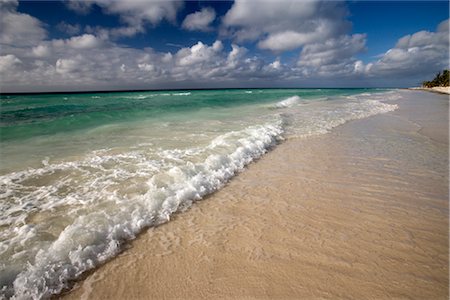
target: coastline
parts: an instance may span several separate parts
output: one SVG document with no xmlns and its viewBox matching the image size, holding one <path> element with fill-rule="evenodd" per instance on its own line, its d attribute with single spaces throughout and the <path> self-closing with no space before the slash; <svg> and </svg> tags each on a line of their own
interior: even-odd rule
<svg viewBox="0 0 450 300">
<path fill-rule="evenodd" d="M 442 94 L 445 94 L 450 95 L 450 87 L 435 87 L 431 88 L 419 87 L 415 87 L 413 88 L 408 88 L 408 90 L 425 91 Z"/>
<path fill-rule="evenodd" d="M 415 91 L 404 91 L 405 98 L 395 102 L 401 107 L 397 111 L 347 123 L 327 134 L 303 139 L 291 139 L 280 145 L 231 181 L 226 187 L 195 205 L 184 213 L 176 214 L 171 222 L 152 228 L 131 243 L 131 247 L 116 258 L 97 269 L 65 296 L 70 299 L 169 298 L 336 298 L 448 298 L 448 97 Z M 428 97 L 430 101 L 423 102 L 423 97 Z"/>
</svg>

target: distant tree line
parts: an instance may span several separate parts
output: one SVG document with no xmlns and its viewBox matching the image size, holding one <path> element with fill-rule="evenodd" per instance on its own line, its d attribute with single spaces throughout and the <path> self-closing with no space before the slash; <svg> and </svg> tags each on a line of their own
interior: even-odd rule
<svg viewBox="0 0 450 300">
<path fill-rule="evenodd" d="M 433 80 L 429 81 L 424 81 L 422 84 L 422 86 L 428 88 L 442 86 L 450 86 L 449 69 L 445 70 L 441 73 L 441 72 L 438 73 Z"/>
</svg>

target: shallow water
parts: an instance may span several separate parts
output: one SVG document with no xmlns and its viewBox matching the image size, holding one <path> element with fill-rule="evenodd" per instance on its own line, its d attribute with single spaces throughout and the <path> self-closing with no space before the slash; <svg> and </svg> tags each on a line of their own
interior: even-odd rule
<svg viewBox="0 0 450 300">
<path fill-rule="evenodd" d="M 143 228 L 168 221 L 172 213 L 188 208 L 193 202 L 219 189 L 240 170 L 286 138 L 321 134 L 348 121 L 394 110 L 397 106 L 382 101 L 399 99 L 399 92 L 382 90 L 330 89 L 161 91 L 153 92 L 1 96 L 1 111 L 0 222 L 0 284 L 3 296 L 32 297 L 46 297 L 67 287 L 68 281 L 117 254 L 125 241 L 133 239 Z"/>
</svg>

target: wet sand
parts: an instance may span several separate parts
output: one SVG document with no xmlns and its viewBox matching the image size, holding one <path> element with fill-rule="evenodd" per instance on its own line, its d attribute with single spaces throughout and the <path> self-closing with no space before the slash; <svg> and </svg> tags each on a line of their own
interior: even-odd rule
<svg viewBox="0 0 450 300">
<path fill-rule="evenodd" d="M 395 298 L 418 299 L 448 299 L 449 216 L 448 197 L 448 96 L 416 91 L 402 91 L 404 98 L 395 102 L 400 106 L 397 111 L 347 123 L 327 134 L 308 138 L 287 140 L 231 181 L 226 187 L 182 213 L 176 214 L 169 223 L 150 229 L 131 244 L 129 249 L 88 276 L 65 297 L 80 299 L 204 299 L 325 298 L 378 299 Z"/>
</svg>

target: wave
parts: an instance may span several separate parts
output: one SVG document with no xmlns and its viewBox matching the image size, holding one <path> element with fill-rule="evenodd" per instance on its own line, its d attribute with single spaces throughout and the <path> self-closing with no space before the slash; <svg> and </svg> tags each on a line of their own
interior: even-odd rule
<svg viewBox="0 0 450 300">
<path fill-rule="evenodd" d="M 312 135 L 323 134 L 327 133 L 334 128 L 344 124 L 349 121 L 366 118 L 375 115 L 390 112 L 398 109 L 398 105 L 385 103 L 381 101 L 400 99 L 398 95 L 381 94 L 376 96 L 370 95 L 356 95 L 351 98 L 345 96 L 339 99 L 332 100 L 338 102 L 331 106 L 322 102 L 310 103 L 310 106 L 305 107 L 301 110 L 293 111 L 289 112 L 294 116 L 289 119 L 293 120 L 288 134 L 297 137 L 307 137 Z M 320 109 L 311 106 L 315 104 L 321 104 Z M 347 101 L 351 99 L 353 101 Z"/>
<path fill-rule="evenodd" d="M 277 108 L 286 108 L 291 107 L 299 102 L 302 99 L 298 96 L 292 96 L 276 103 L 274 107 Z"/>
<path fill-rule="evenodd" d="M 248 164 L 262 155 L 281 140 L 284 131 L 282 120 L 272 123 L 248 127 L 240 131 L 234 131 L 218 136 L 205 147 L 182 150 L 159 151 L 160 160 L 148 160 L 144 153 L 134 152 L 103 156 L 101 152 L 92 153 L 91 157 L 85 160 L 55 164 L 46 164 L 41 168 L 28 170 L 0 178 L 2 189 L 9 187 L 9 195 L 1 194 L 11 198 L 11 193 L 17 193 L 16 204 L 24 204 L 13 207 L 10 202 L 1 202 L 3 224 L 13 224 L 14 237 L 0 243 L 0 253 L 4 255 L 13 250 L 26 256 L 29 263 L 24 265 L 25 269 L 15 269 L 4 270 L 2 294 L 7 297 L 28 298 L 45 298 L 58 293 L 68 286 L 68 282 L 74 279 L 87 270 L 91 269 L 118 254 L 124 242 L 133 238 L 144 228 L 169 221 L 172 214 L 178 210 L 187 208 L 194 202 L 219 189 L 232 177 Z M 74 215 L 73 221 L 51 242 L 43 242 L 37 247 L 27 247 L 38 240 L 38 225 L 23 225 L 25 220 L 38 210 L 50 212 L 65 205 L 77 206 L 80 211 L 88 204 L 95 207 L 87 213 L 81 214 L 75 209 L 68 216 Z M 30 180 L 38 181 L 46 176 L 56 176 L 58 185 L 49 184 L 43 185 L 34 193 L 23 195 Z M 121 194 L 119 189 L 134 182 L 133 191 L 127 194 Z M 190 161 L 189 156 L 203 154 L 207 157 L 198 163 Z M 68 172 L 77 173 L 79 176 L 68 176 Z M 28 207 L 22 213 L 19 206 Z M 8 282 L 6 278 L 15 279 Z"/>
</svg>

